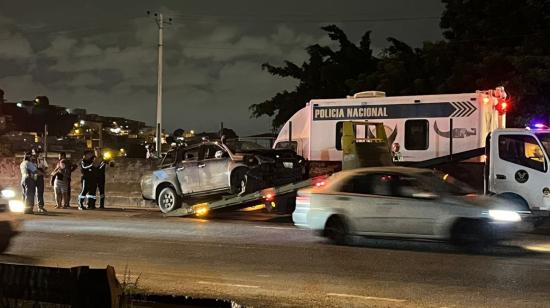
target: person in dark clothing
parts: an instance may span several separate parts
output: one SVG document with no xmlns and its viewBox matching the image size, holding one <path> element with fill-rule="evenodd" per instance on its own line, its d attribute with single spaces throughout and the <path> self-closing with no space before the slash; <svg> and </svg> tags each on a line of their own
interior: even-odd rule
<svg viewBox="0 0 550 308">
<path fill-rule="evenodd" d="M 95 153 L 96 161 L 94 165 L 96 169 L 97 183 L 97 187 L 99 191 L 99 208 L 102 209 L 105 207 L 105 174 L 107 165 L 109 162 L 105 160 L 103 155 L 101 155 L 101 151 L 97 148 Z"/>
<path fill-rule="evenodd" d="M 64 208 L 69 208 L 70 206 L 71 192 L 71 178 L 72 172 L 73 172 L 79 167 L 71 161 L 72 160 L 67 159 L 66 154 L 65 152 L 60 152 L 58 158 L 58 163 L 56 167 L 57 168 L 61 167 L 60 166 L 60 161 L 65 160 L 66 167 L 69 172 L 67 174 L 68 176 L 67 181 L 68 185 L 67 190 L 67 199 L 65 203 Z"/>
<path fill-rule="evenodd" d="M 33 148 L 31 151 L 32 155 L 32 159 L 36 166 L 38 170 L 35 183 L 36 183 L 36 195 L 38 203 L 39 211 L 42 212 L 46 212 L 45 207 L 44 209 L 45 204 L 44 195 L 44 177 L 46 174 L 48 168 L 48 164 L 46 158 L 42 154 L 42 153 L 37 150 Z"/>
<path fill-rule="evenodd" d="M 93 151 L 87 150 L 85 153 L 80 165 L 81 175 L 82 173 L 81 182 L 82 189 L 79 195 L 78 206 L 78 210 L 84 210 L 84 201 L 87 200 L 87 209 L 95 209 L 95 204 L 96 198 L 95 193 L 97 188 L 96 171 L 94 165 L 94 159 L 95 157 Z"/>
</svg>

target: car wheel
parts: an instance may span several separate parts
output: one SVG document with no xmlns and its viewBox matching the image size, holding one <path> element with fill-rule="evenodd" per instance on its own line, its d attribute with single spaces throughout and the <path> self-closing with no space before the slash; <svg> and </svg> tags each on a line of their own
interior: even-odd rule
<svg viewBox="0 0 550 308">
<path fill-rule="evenodd" d="M 244 168 L 240 168 L 233 172 L 233 173 L 231 177 L 231 194 L 235 194 L 242 195 L 248 192 L 249 191 L 248 186 L 248 176 L 247 178 L 248 169 Z"/>
<path fill-rule="evenodd" d="M 348 244 L 348 234 L 349 230 L 346 224 L 342 218 L 337 216 L 330 217 L 325 226 L 324 233 L 325 237 L 326 237 L 332 242 L 339 245 L 343 245 Z"/>
<path fill-rule="evenodd" d="M 494 243 L 494 239 L 493 230 L 489 223 L 485 221 L 477 220 L 467 220 L 464 219 L 457 221 L 453 227 L 451 234 L 451 242 L 454 244 L 471 248 L 482 248 L 490 245 Z"/>
<path fill-rule="evenodd" d="M 166 188 L 162 189 L 159 195 L 158 200 L 158 205 L 162 213 L 167 213 L 172 211 L 180 207 L 181 203 L 180 198 L 172 187 L 164 187 Z"/>
<path fill-rule="evenodd" d="M 9 246 L 11 239 L 13 235 L 13 230 L 10 223 L 7 221 L 0 221 L 0 254 L 7 250 Z"/>
</svg>

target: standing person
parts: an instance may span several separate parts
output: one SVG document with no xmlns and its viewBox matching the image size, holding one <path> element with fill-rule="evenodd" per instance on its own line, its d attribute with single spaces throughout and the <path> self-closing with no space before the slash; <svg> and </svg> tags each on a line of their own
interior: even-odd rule
<svg viewBox="0 0 550 308">
<path fill-rule="evenodd" d="M 84 202 L 87 198 L 87 209 L 95 209 L 95 204 L 96 198 L 95 193 L 97 188 L 96 173 L 94 166 L 94 159 L 95 157 L 93 151 L 90 150 L 86 150 L 80 165 L 81 175 L 82 173 L 81 182 L 82 189 L 79 196 L 78 205 L 78 210 L 84 210 Z"/>
<path fill-rule="evenodd" d="M 67 173 L 68 176 L 67 181 L 68 186 L 67 187 L 67 199 L 65 204 L 62 208 L 69 208 L 70 206 L 71 194 L 71 190 L 72 172 L 74 172 L 78 167 L 78 166 L 68 159 L 65 152 L 60 152 L 58 158 L 58 166 L 57 164 L 58 168 L 60 163 L 62 160 L 66 160 L 65 161 L 66 168 L 68 172 Z"/>
<path fill-rule="evenodd" d="M 46 159 L 40 152 L 33 148 L 31 152 L 35 163 L 38 170 L 36 180 L 36 191 L 38 202 L 39 212 L 47 212 L 44 208 L 45 204 L 44 195 L 44 177 L 48 168 L 48 164 Z"/>
<path fill-rule="evenodd" d="M 20 165 L 21 175 L 22 176 L 21 183 L 23 189 L 23 193 L 25 204 L 25 214 L 33 214 L 34 203 L 35 199 L 36 185 L 36 177 L 37 169 L 36 165 L 32 162 L 31 158 L 32 154 L 30 152 L 26 152 L 23 160 Z"/>
<path fill-rule="evenodd" d="M 394 143 L 393 142 L 391 152 L 392 150 L 392 159 L 394 162 L 398 162 L 403 160 L 403 157 L 401 152 L 400 151 L 400 144 L 398 143 Z"/>
<path fill-rule="evenodd" d="M 54 189 L 56 204 L 55 208 L 68 208 L 68 202 L 69 204 L 68 195 L 68 181 L 70 173 L 70 169 L 67 165 L 66 160 L 61 160 L 58 165 L 52 173 L 51 183 Z"/>
<path fill-rule="evenodd" d="M 105 203 L 105 177 L 106 169 L 107 165 L 109 162 L 105 160 L 103 155 L 101 155 L 101 152 L 99 148 L 96 148 L 95 152 L 96 160 L 95 164 L 96 168 L 97 183 L 97 187 L 99 191 L 99 197 L 100 202 L 99 207 L 100 209 L 104 209 Z"/>
</svg>

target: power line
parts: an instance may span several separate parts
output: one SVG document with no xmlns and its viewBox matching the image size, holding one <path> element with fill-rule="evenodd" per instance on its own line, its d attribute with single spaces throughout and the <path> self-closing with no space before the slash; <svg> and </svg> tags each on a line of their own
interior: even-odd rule
<svg viewBox="0 0 550 308">
<path fill-rule="evenodd" d="M 441 18 L 438 16 L 429 16 L 407 17 L 370 18 L 372 19 L 359 18 L 355 19 L 342 19 L 338 18 L 330 19 L 299 19 L 277 18 L 265 18 L 261 16 L 249 15 L 223 15 L 179 14 L 174 15 L 182 20 L 195 21 L 205 21 L 204 18 L 213 18 L 221 20 L 236 22 L 273 23 L 327 23 L 331 22 L 346 23 L 368 23 L 370 22 L 375 23 L 388 22 L 409 21 L 432 20 L 437 20 Z"/>
</svg>

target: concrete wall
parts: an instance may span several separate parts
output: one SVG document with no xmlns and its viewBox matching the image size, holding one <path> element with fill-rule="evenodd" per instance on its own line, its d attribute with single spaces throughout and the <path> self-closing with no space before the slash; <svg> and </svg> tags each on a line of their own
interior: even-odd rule
<svg viewBox="0 0 550 308">
<path fill-rule="evenodd" d="M 106 176 L 106 206 L 127 207 L 150 207 L 155 206 L 150 202 L 142 200 L 139 182 L 142 175 L 155 169 L 157 162 L 143 159 L 125 159 L 116 159 L 114 167 L 107 167 Z M 9 186 L 20 187 L 21 176 L 19 166 L 21 158 L 0 158 L 0 186 L 4 187 Z M 71 205 L 75 207 L 77 200 L 77 196 L 81 189 L 80 180 L 81 176 L 79 168 L 72 175 L 72 184 Z M 49 177 L 46 178 L 45 197 L 47 203 L 54 203 L 53 188 L 49 183 Z M 49 159 L 50 172 L 55 166 L 57 159 Z M 80 163 L 75 160 L 74 163 Z"/>
</svg>

